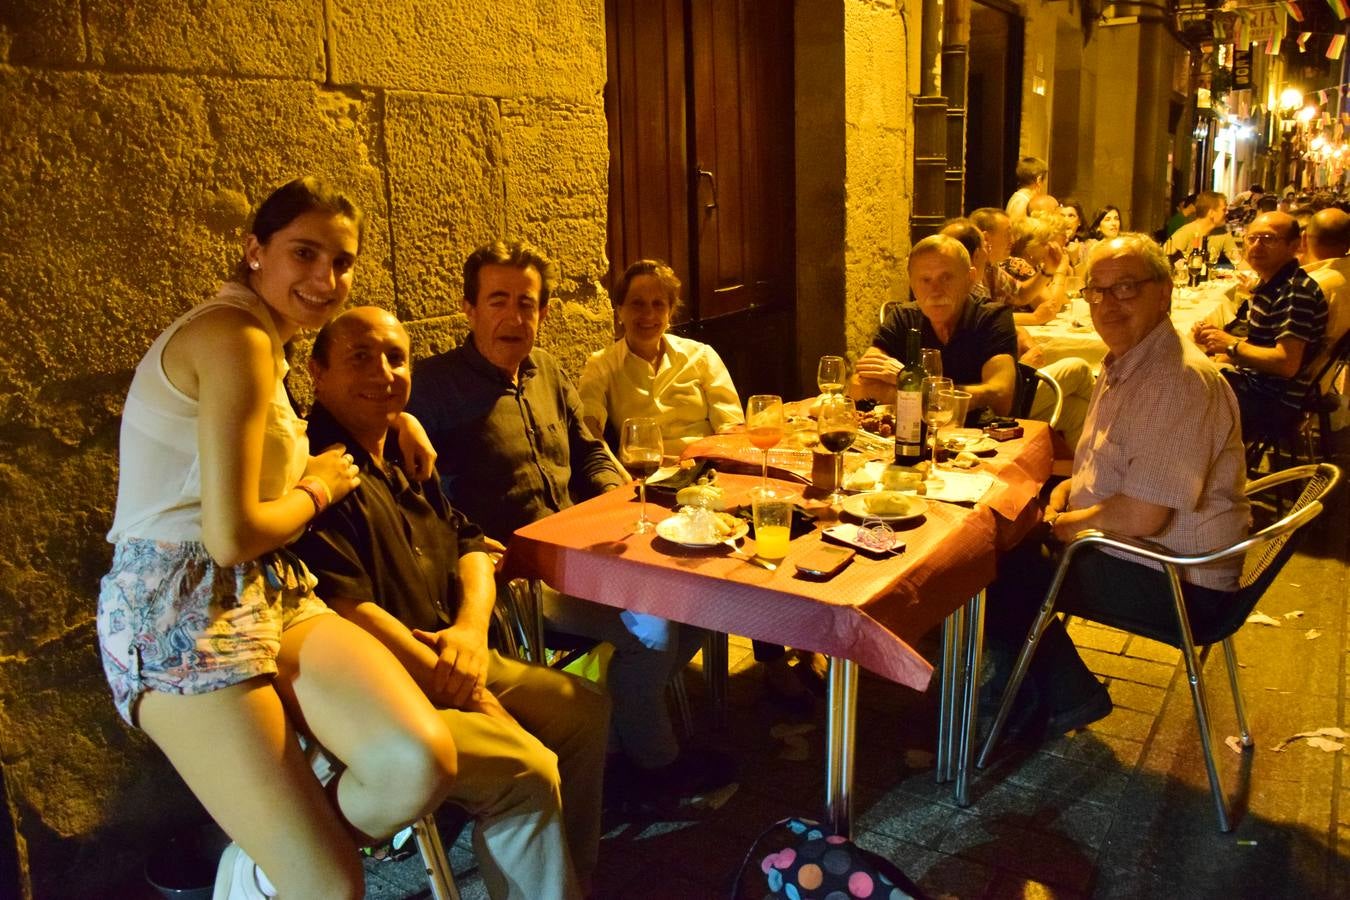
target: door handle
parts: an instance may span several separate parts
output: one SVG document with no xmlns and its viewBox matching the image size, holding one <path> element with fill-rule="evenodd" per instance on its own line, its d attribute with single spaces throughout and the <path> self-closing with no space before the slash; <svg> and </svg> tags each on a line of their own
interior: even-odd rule
<svg viewBox="0 0 1350 900">
<path fill-rule="evenodd" d="M 710 212 L 718 207 L 716 182 L 714 175 L 711 171 L 700 168 L 697 171 L 697 175 L 700 180 L 706 178 L 710 185 L 712 196 L 712 200 L 704 205 L 705 212 Z"/>
</svg>

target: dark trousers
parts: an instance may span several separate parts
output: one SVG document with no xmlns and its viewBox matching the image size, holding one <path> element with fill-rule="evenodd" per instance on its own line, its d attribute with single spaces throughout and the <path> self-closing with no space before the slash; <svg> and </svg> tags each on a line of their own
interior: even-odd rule
<svg viewBox="0 0 1350 900">
<path fill-rule="evenodd" d="M 1241 420 L 1243 442 L 1280 437 L 1289 433 L 1299 421 L 1300 411 L 1284 403 L 1280 397 L 1272 393 L 1266 382 L 1259 380 L 1250 371 L 1225 368 L 1221 372 L 1232 388 L 1238 401 Z"/>
<path fill-rule="evenodd" d="M 1058 596 L 1055 610 L 1099 621 L 1176 646 L 1179 642 L 1175 611 L 1164 572 L 1112 556 L 1092 547 L 1078 551 Z M 1008 553 L 1001 562 L 999 577 L 989 588 L 986 609 L 986 643 L 1001 690 L 1043 602 L 1059 558 L 1037 541 L 1028 541 Z M 1079 707 L 1101 686 L 1087 668 L 1058 618 L 1053 618 L 1042 637 L 1028 674 L 1034 685 L 1030 695 L 1037 697 L 1051 715 Z M 1225 627 L 1235 608 L 1234 594 L 1183 583 L 1183 593 L 1192 630 L 1198 639 Z"/>
</svg>

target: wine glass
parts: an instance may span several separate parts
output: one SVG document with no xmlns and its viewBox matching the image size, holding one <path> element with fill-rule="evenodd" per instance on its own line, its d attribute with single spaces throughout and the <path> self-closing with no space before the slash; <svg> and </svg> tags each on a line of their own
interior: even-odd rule
<svg viewBox="0 0 1350 900">
<path fill-rule="evenodd" d="M 922 388 L 924 415 L 933 443 L 932 461 L 925 483 L 931 488 L 942 487 L 943 480 L 937 475 L 936 456 L 938 445 L 938 433 L 941 427 L 951 421 L 954 410 L 954 384 L 952 379 L 943 377 L 925 377 Z"/>
<path fill-rule="evenodd" d="M 845 359 L 840 356 L 829 355 L 820 357 L 817 373 L 817 383 L 821 394 L 838 394 L 843 392 L 847 372 Z"/>
<path fill-rule="evenodd" d="M 635 526 L 635 532 L 639 534 L 645 533 L 653 528 L 655 524 L 646 518 L 645 482 L 661 465 L 664 446 L 660 428 L 655 419 L 646 417 L 635 417 L 624 420 L 620 438 L 620 458 L 622 463 L 639 482 L 640 516 Z"/>
<path fill-rule="evenodd" d="M 938 377 L 942 375 L 942 360 L 940 349 L 925 348 L 920 350 L 921 358 L 921 365 L 924 371 L 927 376 Z"/>
<path fill-rule="evenodd" d="M 855 442 L 859 425 L 856 406 L 852 398 L 842 394 L 827 394 L 822 400 L 817 422 L 820 444 L 834 456 L 834 489 L 827 499 L 832 506 L 841 503 L 845 497 L 842 490 L 843 472 L 842 457 L 845 450 Z"/>
<path fill-rule="evenodd" d="M 763 451 L 762 480 L 762 488 L 767 489 L 767 460 L 768 450 L 779 443 L 784 434 L 784 413 L 782 398 L 776 395 L 753 395 L 748 399 L 746 407 L 746 420 L 748 437 L 752 444 Z"/>
</svg>

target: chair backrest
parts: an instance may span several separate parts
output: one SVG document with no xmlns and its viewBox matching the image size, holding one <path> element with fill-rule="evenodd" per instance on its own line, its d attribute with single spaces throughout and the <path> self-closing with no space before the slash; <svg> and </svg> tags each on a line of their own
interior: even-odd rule
<svg viewBox="0 0 1350 900">
<path fill-rule="evenodd" d="M 1056 428 L 1063 406 L 1063 391 L 1052 375 L 1020 361 L 1016 363 L 1017 379 L 1013 409 L 1014 415 L 1019 418 L 1029 418 L 1039 384 L 1045 384 L 1053 393 L 1055 400 L 1051 414 L 1046 420 L 1052 429 Z"/>
<path fill-rule="evenodd" d="M 1293 506 L 1284 515 L 1247 538 L 1243 573 L 1235 600 L 1224 620 L 1216 624 L 1211 634 L 1196 634 L 1196 643 L 1212 643 L 1234 633 L 1244 622 L 1296 549 L 1295 535 L 1299 529 L 1321 513 L 1325 499 L 1336 486 L 1341 476 L 1339 468 L 1331 464 L 1323 463 L 1287 469 L 1247 485 L 1246 494 L 1250 499 L 1271 489 L 1302 482 L 1303 488 Z"/>
<path fill-rule="evenodd" d="M 1329 462 L 1287 469 L 1250 483 L 1245 492 L 1249 499 L 1274 488 L 1302 481 L 1304 486 L 1293 506 L 1276 521 L 1258 531 L 1248 540 L 1260 540 L 1260 545 L 1249 548 L 1240 587 L 1243 592 L 1255 589 L 1262 593 L 1292 553 L 1292 538 L 1297 529 L 1320 513 L 1324 500 L 1336 486 L 1341 476 L 1339 468 Z"/>
<path fill-rule="evenodd" d="M 879 318 L 879 324 L 884 324 L 886 320 L 887 315 L 891 309 L 902 305 L 901 301 L 895 300 L 887 300 L 880 306 L 878 314 Z"/>
<path fill-rule="evenodd" d="M 1350 330 L 1346 330 L 1325 353 L 1317 358 L 1314 377 L 1310 381 L 1312 392 L 1328 393 L 1332 390 L 1335 380 L 1343 369 L 1350 364 Z"/>
</svg>

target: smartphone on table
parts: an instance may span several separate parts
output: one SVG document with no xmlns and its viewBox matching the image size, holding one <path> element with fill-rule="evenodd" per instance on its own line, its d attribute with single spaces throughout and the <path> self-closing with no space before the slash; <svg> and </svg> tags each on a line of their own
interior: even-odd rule
<svg viewBox="0 0 1350 900">
<path fill-rule="evenodd" d="M 847 565 L 855 555 L 855 551 L 849 548 L 824 544 L 820 544 L 794 562 L 798 575 L 805 578 L 823 580 L 833 577 Z"/>
</svg>

